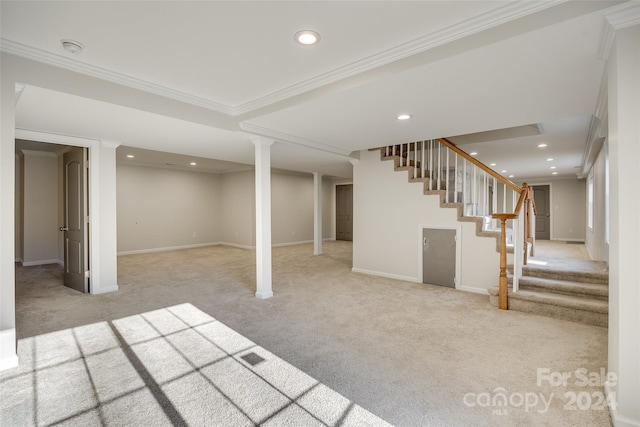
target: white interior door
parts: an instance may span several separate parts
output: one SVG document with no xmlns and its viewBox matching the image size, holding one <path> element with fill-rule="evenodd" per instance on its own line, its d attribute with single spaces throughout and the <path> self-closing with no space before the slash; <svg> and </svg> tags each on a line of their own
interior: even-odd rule
<svg viewBox="0 0 640 427">
<path fill-rule="evenodd" d="M 65 225 L 59 229 L 64 232 L 64 285 L 84 293 L 89 292 L 87 232 L 87 199 L 86 195 L 87 187 L 87 152 L 85 148 L 74 147 L 64 154 L 64 203 Z"/>
</svg>

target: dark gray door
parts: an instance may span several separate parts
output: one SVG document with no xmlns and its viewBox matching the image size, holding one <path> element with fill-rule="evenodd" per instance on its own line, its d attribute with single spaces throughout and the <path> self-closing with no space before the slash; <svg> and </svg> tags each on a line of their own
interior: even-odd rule
<svg viewBox="0 0 640 427">
<path fill-rule="evenodd" d="M 535 206 L 536 206 L 537 214 L 535 220 L 535 238 L 542 240 L 550 240 L 550 216 L 551 212 L 550 205 L 550 185 L 541 185 L 539 186 L 533 186 Z"/>
<path fill-rule="evenodd" d="M 353 185 L 336 185 L 336 240 L 340 240 L 353 241 Z"/>
<path fill-rule="evenodd" d="M 455 288 L 456 243 L 456 230 L 448 229 L 431 229 L 425 228 L 423 231 L 423 283 L 438 285 Z"/>
<path fill-rule="evenodd" d="M 86 249 L 87 237 L 87 203 L 86 190 L 87 186 L 86 149 L 82 148 L 73 148 L 64 154 L 64 202 L 65 224 L 61 229 L 64 233 L 64 285 L 84 293 L 89 292 L 89 280 L 86 273 L 88 269 L 88 250 Z"/>
</svg>

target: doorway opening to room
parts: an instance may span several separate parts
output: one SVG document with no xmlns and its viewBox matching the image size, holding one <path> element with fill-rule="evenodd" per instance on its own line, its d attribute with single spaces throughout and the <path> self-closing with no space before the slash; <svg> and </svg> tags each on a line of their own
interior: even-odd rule
<svg viewBox="0 0 640 427">
<path fill-rule="evenodd" d="M 32 280 L 47 278 L 52 285 L 57 282 L 82 293 L 90 293 L 89 256 L 89 233 L 88 152 L 87 148 L 28 140 L 16 139 L 15 243 L 16 261 L 21 264 L 21 274 L 16 274 L 16 283 L 30 276 Z"/>
<path fill-rule="evenodd" d="M 336 240 L 353 241 L 353 184 L 349 184 L 347 185 L 336 185 Z"/>
<path fill-rule="evenodd" d="M 533 186 L 535 204 L 537 213 L 535 219 L 535 240 L 550 240 L 551 219 L 550 198 L 550 185 L 535 185 Z"/>
</svg>

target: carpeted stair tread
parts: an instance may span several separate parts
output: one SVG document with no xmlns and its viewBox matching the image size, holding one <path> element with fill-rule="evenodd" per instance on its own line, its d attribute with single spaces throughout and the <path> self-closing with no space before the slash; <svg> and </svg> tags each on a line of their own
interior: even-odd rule
<svg viewBox="0 0 640 427">
<path fill-rule="evenodd" d="M 604 284 L 598 284 L 568 281 L 526 276 L 519 278 L 519 285 L 522 291 L 536 291 L 553 293 L 581 297 L 593 298 L 608 301 L 608 286 Z M 508 276 L 509 283 L 512 283 L 512 276 Z"/>
<path fill-rule="evenodd" d="M 576 261 L 572 260 L 570 265 L 560 267 L 538 266 L 529 265 L 523 266 L 522 271 L 523 276 L 565 281 L 586 283 L 608 285 L 608 272 L 599 268 L 602 263 L 585 261 L 576 268 Z M 513 266 L 509 264 L 508 270 L 511 274 L 513 271 Z"/>
<path fill-rule="evenodd" d="M 521 290 L 515 293 L 509 288 L 508 295 L 509 300 L 523 300 L 551 305 L 600 313 L 608 313 L 608 302 L 599 300 L 578 297 L 544 292 Z M 498 287 L 489 288 L 489 294 L 493 296 L 498 296 Z"/>
<path fill-rule="evenodd" d="M 573 297 L 564 295 L 540 292 L 528 291 L 520 291 L 516 293 L 510 290 L 508 294 L 509 299 L 508 306 L 510 311 L 516 311 L 528 313 L 570 321 L 594 326 L 607 327 L 608 323 L 608 302 L 597 300 Z M 490 299 L 490 303 L 494 306 L 498 307 L 498 287 L 489 289 Z"/>
</svg>

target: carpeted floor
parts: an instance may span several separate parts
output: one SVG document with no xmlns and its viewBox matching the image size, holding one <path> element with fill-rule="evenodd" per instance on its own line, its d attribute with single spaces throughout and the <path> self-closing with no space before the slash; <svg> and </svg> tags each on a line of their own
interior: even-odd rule
<svg viewBox="0 0 640 427">
<path fill-rule="evenodd" d="M 351 272 L 351 243 L 332 242 L 324 244 L 325 255 L 313 256 L 311 245 L 276 248 L 273 254 L 273 298 L 266 300 L 255 299 L 255 252 L 223 246 L 119 257 L 119 292 L 98 296 L 82 295 L 60 285 L 60 269 L 49 267 L 17 268 L 17 317 L 20 354 L 29 354 L 29 342 L 48 333 L 86 325 L 117 325 L 122 319 L 190 303 L 279 360 L 323 385 L 339 401 L 347 401 L 397 426 L 450 425 L 610 425 L 607 407 L 599 402 L 603 390 L 599 376 L 607 364 L 607 329 L 521 313 L 499 311 L 489 305 L 488 297 L 440 287 L 367 276 Z M 75 377 L 71 375 L 38 383 L 39 396 L 52 395 L 74 385 Z M 153 383 L 141 389 L 155 398 L 130 402 L 116 411 L 134 410 L 154 414 L 153 405 L 163 402 L 154 393 Z M 171 370 L 171 363 L 137 357 L 142 365 L 126 362 L 152 373 Z M 7 382 L 18 370 L 0 373 L 2 395 L 13 395 L 22 385 Z M 195 411 L 205 402 L 172 403 L 184 421 L 191 420 L 189 406 Z M 334 418 L 314 417 L 328 425 L 347 425 L 339 410 Z M 0 400 L 1 416 L 12 410 L 11 399 Z M 114 376 L 105 386 L 118 393 L 121 380 Z M 216 400 L 211 400 L 207 410 L 217 414 Z M 322 397 L 326 408 L 334 407 L 331 398 Z M 301 418 L 288 425 L 307 425 Z M 156 380 L 162 390 L 164 377 Z M 48 404 L 37 399 L 35 406 Z M 565 381 L 554 382 L 564 374 Z M 47 354 L 56 354 L 55 346 Z"/>
</svg>

